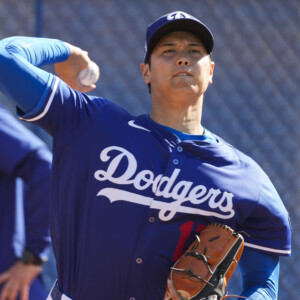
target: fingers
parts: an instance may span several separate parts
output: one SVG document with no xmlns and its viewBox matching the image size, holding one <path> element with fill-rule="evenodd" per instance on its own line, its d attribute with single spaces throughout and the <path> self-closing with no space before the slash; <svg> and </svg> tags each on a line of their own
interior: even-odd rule
<svg viewBox="0 0 300 300">
<path fill-rule="evenodd" d="M 0 285 L 4 283 L 4 282 L 8 280 L 9 276 L 9 273 L 7 272 L 3 272 L 5 273 L 0 274 Z"/>
<path fill-rule="evenodd" d="M 74 72 L 72 65 L 59 66 L 59 64 L 54 65 L 56 66 L 55 70 L 56 72 L 62 80 L 66 82 L 71 88 L 84 93 L 88 93 L 96 88 L 96 84 L 92 84 L 88 86 L 83 85 L 80 81 L 78 77 L 78 70 Z M 71 67 L 71 68 L 68 67 L 72 66 Z"/>
<path fill-rule="evenodd" d="M 31 282 L 41 273 L 42 266 L 26 265 L 19 261 L 17 261 L 10 269 L 0 275 L 0 284 L 3 284 L 2 290 L 0 296 L 0 300 L 15 300 L 20 295 L 21 300 L 29 300 L 29 291 Z"/>
<path fill-rule="evenodd" d="M 74 83 L 68 83 L 70 87 L 78 91 L 83 93 L 87 93 L 95 89 L 97 87 L 95 86 L 97 85 L 93 84 L 89 86 L 85 86 L 80 83 L 76 83 L 78 82 Z"/>
<path fill-rule="evenodd" d="M 171 280 L 169 278 L 167 282 L 169 294 L 170 299 L 175 300 L 189 300 L 190 298 L 189 294 L 183 291 L 180 291 L 180 294 L 177 292 Z"/>
<path fill-rule="evenodd" d="M 17 299 L 17 297 L 20 293 L 20 299 L 23 300 L 29 300 L 29 289 L 30 289 L 29 285 L 24 285 L 21 287 L 17 284 L 12 281 L 8 281 L 3 287 L 0 296 L 0 300 L 13 300 Z"/>
<path fill-rule="evenodd" d="M 29 300 L 29 286 L 25 286 L 22 288 L 21 295 L 21 300 Z"/>
<path fill-rule="evenodd" d="M 18 286 L 11 281 L 10 281 L 4 285 L 2 289 L 1 295 L 0 296 L 0 300 L 15 300 L 17 297 L 19 292 L 18 290 Z"/>
<path fill-rule="evenodd" d="M 181 299 L 178 296 L 174 286 L 171 280 L 169 278 L 167 282 L 168 288 L 168 289 L 170 296 L 171 299 Z"/>
<path fill-rule="evenodd" d="M 95 86 L 97 85 L 93 84 L 89 86 L 80 85 L 82 86 L 81 87 L 79 91 L 82 92 L 86 93 L 91 91 L 95 89 L 97 87 Z"/>
</svg>

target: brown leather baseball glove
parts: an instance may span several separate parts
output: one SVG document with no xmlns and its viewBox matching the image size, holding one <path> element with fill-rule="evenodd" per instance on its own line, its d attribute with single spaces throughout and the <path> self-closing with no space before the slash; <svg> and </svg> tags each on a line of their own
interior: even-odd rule
<svg viewBox="0 0 300 300">
<path fill-rule="evenodd" d="M 230 278 L 233 273 L 242 254 L 244 246 L 244 240 L 240 233 L 235 232 L 229 227 L 225 225 L 217 223 L 213 223 L 206 226 L 199 236 L 196 235 L 196 240 L 178 260 L 171 269 L 169 277 L 178 294 L 184 299 L 200 300 L 213 299 L 224 299 L 230 296 L 224 296 L 225 292 L 225 288 Z M 168 287 L 164 299 L 168 300 L 172 299 Z"/>
</svg>

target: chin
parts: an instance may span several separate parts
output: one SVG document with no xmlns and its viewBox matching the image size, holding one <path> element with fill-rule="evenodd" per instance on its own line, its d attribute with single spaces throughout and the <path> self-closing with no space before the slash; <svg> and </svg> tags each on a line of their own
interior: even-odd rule
<svg viewBox="0 0 300 300">
<path fill-rule="evenodd" d="M 178 93 L 187 93 L 196 94 L 198 93 L 198 89 L 195 89 L 195 87 L 190 85 L 183 85 L 179 86 L 173 87 L 173 91 L 174 91 Z"/>
</svg>

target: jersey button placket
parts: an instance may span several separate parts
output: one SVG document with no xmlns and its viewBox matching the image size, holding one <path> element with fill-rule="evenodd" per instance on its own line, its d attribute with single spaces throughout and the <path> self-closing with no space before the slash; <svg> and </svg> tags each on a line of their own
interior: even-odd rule
<svg viewBox="0 0 300 300">
<path fill-rule="evenodd" d="M 172 161 L 175 166 L 177 166 L 179 164 L 179 160 L 175 158 L 176 159 L 172 159 L 174 160 Z"/>
<path fill-rule="evenodd" d="M 150 223 L 154 223 L 155 221 L 155 219 L 152 215 L 150 218 L 149 216 L 149 221 Z"/>
<path fill-rule="evenodd" d="M 173 165 L 177 166 L 178 164 L 179 166 L 179 159 L 175 158 L 172 160 Z M 183 152 L 183 148 L 181 146 L 177 146 L 177 148 L 176 148 L 178 153 L 182 153 Z"/>
<path fill-rule="evenodd" d="M 142 262 L 142 257 L 141 259 L 140 257 L 136 259 L 136 263 L 138 264 L 142 264 L 143 260 Z"/>
<path fill-rule="evenodd" d="M 177 149 L 171 155 L 169 162 L 169 169 L 167 166 L 166 173 L 167 174 L 170 172 L 172 173 L 174 168 L 174 166 L 178 166 L 180 162 L 179 159 L 178 159 L 183 151 L 183 148 L 180 146 L 178 146 L 174 149 Z M 155 217 L 153 212 L 151 209 L 151 204 L 150 207 L 148 218 L 148 222 L 152 224 L 154 224 L 156 221 L 156 217 Z M 142 265 L 144 263 L 142 258 L 136 256 L 135 260 L 136 268 L 137 268 L 136 271 L 139 272 L 138 270 L 141 269 L 137 266 L 141 266 L 141 268 L 143 268 Z M 135 300 L 136 298 L 132 296 L 130 298 L 129 293 L 128 298 L 130 300 Z M 165 175 L 167 176 L 171 176 L 172 175 Z M 131 295 L 135 293 L 133 291 L 133 293 Z M 173 167 L 171 166 L 172 164 L 173 166 Z M 135 269 L 135 267 L 132 268 Z M 136 251 L 139 252 L 141 251 Z M 146 265 L 146 260 L 145 263 Z"/>
<path fill-rule="evenodd" d="M 180 145 L 179 147 L 178 145 L 177 150 L 179 153 L 183 152 L 183 149 Z"/>
</svg>

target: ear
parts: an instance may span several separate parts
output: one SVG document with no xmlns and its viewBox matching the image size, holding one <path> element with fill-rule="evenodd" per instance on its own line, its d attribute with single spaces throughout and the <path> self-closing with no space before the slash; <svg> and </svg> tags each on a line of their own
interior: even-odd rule
<svg viewBox="0 0 300 300">
<path fill-rule="evenodd" d="M 141 62 L 140 67 L 142 74 L 143 79 L 146 84 L 149 84 L 150 82 L 150 71 L 149 64 L 142 63 Z"/>
<path fill-rule="evenodd" d="M 210 71 L 209 82 L 210 84 L 214 81 L 212 81 L 213 77 L 213 75 L 215 63 L 212 61 L 211 64 Z"/>
</svg>

